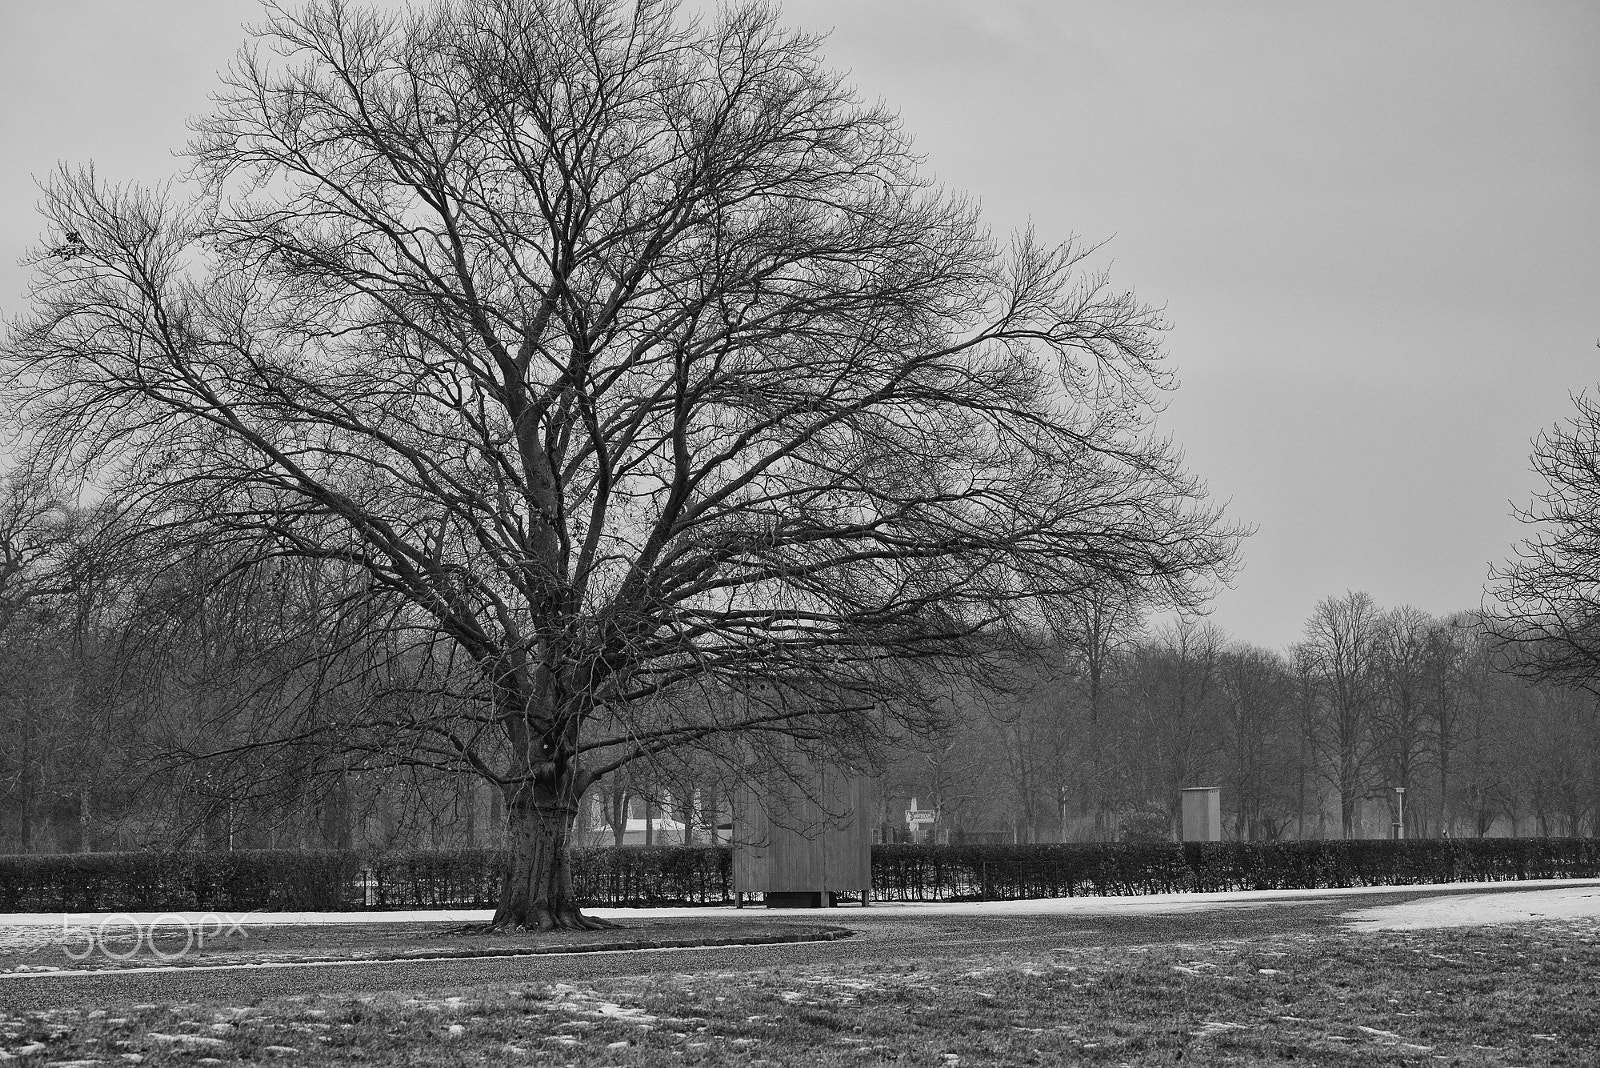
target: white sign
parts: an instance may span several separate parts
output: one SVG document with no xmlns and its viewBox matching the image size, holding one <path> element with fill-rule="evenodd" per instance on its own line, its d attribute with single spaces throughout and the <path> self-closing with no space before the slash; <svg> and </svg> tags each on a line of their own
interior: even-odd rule
<svg viewBox="0 0 1600 1068">
<path fill-rule="evenodd" d="M 924 823 L 932 823 L 936 821 L 936 813 L 931 810 L 908 810 L 906 816 L 907 824 Z"/>
</svg>

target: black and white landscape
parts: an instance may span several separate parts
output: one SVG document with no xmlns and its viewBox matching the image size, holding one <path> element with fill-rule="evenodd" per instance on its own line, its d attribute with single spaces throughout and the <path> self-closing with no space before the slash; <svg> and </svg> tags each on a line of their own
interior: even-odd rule
<svg viewBox="0 0 1600 1068">
<path fill-rule="evenodd" d="M 145 1062 L 685 1064 L 1342 1063 L 1578 1064 L 1593 1047 L 1600 864 L 1600 402 L 1594 394 L 1600 252 L 1594 11 L 1571 4 L 1232 5 L 640 0 L 221 0 L 209 4 L 64 2 L 0 9 L 0 246 L 0 864 L 0 1056 L 55 1064 Z"/>
</svg>

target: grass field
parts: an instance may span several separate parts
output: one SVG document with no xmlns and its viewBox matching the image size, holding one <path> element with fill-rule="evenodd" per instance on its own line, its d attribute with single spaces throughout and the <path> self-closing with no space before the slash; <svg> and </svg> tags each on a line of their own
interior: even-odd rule
<svg viewBox="0 0 1600 1068">
<path fill-rule="evenodd" d="M 976 957 L 924 967 L 856 966 L 845 972 L 794 968 L 508 989 L 462 989 L 359 997 L 286 999 L 255 1004 L 138 1005 L 7 1017 L 0 1026 L 0 1048 L 56 1065 L 240 1063 L 419 1065 L 518 1064 L 587 1067 L 655 1065 L 1152 1065 L 1595 1065 L 1600 1059 L 1600 926 L 1591 920 L 1454 930 L 1326 934 L 1141 950 L 1074 948 L 1029 961 Z"/>
</svg>

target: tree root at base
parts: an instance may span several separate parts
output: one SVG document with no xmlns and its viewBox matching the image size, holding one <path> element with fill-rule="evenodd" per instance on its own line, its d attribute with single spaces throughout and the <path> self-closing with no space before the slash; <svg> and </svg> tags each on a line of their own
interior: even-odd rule
<svg viewBox="0 0 1600 1068">
<path fill-rule="evenodd" d="M 544 933 L 552 931 L 594 931 L 627 929 L 626 925 L 590 916 L 585 916 L 576 907 L 556 910 L 539 908 L 530 909 L 525 917 L 497 917 L 488 923 L 463 925 L 449 930 L 444 934 L 475 935 L 518 933 Z"/>
</svg>

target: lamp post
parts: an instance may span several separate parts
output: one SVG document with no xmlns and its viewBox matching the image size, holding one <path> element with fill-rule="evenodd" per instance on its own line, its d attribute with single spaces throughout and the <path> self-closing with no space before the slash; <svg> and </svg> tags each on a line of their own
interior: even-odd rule
<svg viewBox="0 0 1600 1068">
<path fill-rule="evenodd" d="M 1407 788 L 1401 786 L 1393 788 L 1397 798 L 1397 818 L 1393 825 L 1393 836 L 1397 841 L 1405 838 L 1404 826 L 1404 796 Z"/>
</svg>

